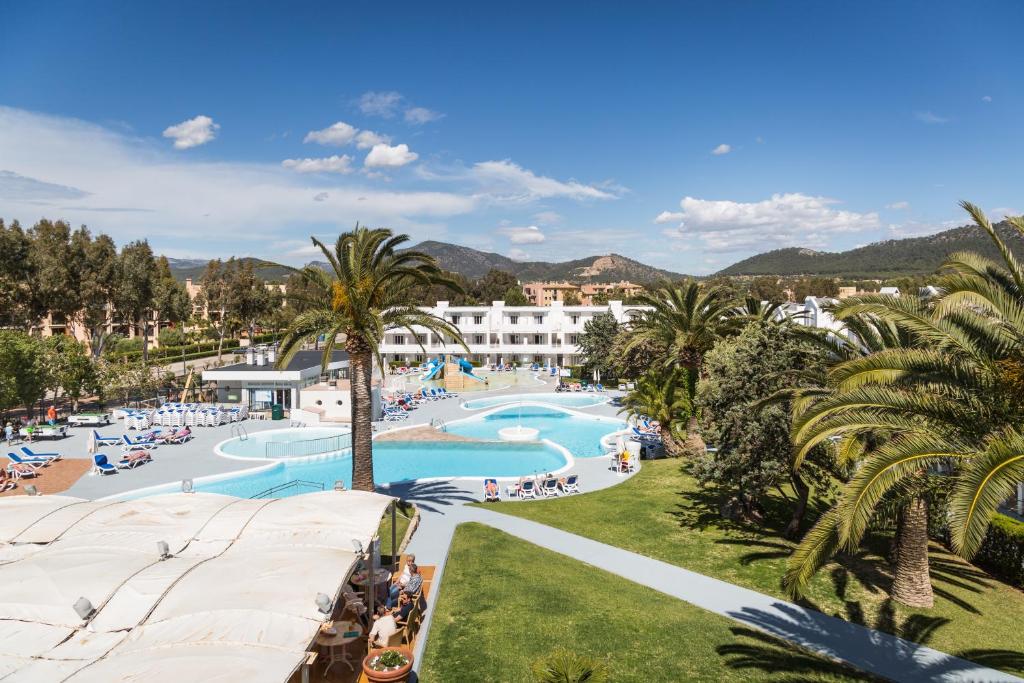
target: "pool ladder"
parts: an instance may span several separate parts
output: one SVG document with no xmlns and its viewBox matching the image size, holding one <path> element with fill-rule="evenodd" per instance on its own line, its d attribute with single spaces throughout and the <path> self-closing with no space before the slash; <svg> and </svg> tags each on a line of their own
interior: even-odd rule
<svg viewBox="0 0 1024 683">
<path fill-rule="evenodd" d="M 231 425 L 231 429 L 230 434 L 234 437 L 238 438 L 240 441 L 244 441 L 248 440 L 248 436 L 246 428 L 242 425 L 237 423 Z"/>
</svg>

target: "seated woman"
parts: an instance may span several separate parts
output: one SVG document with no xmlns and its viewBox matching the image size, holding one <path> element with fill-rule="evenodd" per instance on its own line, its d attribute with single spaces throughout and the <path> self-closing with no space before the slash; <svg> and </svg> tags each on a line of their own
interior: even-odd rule
<svg viewBox="0 0 1024 683">
<path fill-rule="evenodd" d="M 630 468 L 630 460 L 631 454 L 627 449 L 619 454 L 618 463 L 618 472 L 628 472 Z"/>
</svg>

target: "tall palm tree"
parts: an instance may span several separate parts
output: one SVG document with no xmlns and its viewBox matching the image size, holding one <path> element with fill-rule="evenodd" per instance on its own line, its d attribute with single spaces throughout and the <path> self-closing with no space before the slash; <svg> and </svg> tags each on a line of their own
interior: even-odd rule
<svg viewBox="0 0 1024 683">
<path fill-rule="evenodd" d="M 409 290 L 418 285 L 439 285 L 459 292 L 459 286 L 441 270 L 431 256 L 414 250 L 398 251 L 398 247 L 409 239 L 406 234 L 394 235 L 387 229 L 370 229 L 358 226 L 352 231 L 340 234 L 332 250 L 314 237 L 311 241 L 322 251 L 330 266 L 330 272 L 309 266 L 299 271 L 306 285 L 300 302 L 303 312 L 297 315 L 284 333 L 277 367 L 285 367 L 304 344 L 324 335 L 323 368 L 327 366 L 340 337 L 349 356 L 352 399 L 353 489 L 374 491 L 372 451 L 372 367 L 375 359 L 383 374 L 385 366 L 379 350 L 385 331 L 396 328 L 406 329 L 416 338 L 415 326 L 451 339 L 468 350 L 458 329 L 446 320 L 421 310 L 410 303 Z"/>
<path fill-rule="evenodd" d="M 685 434 L 685 426 L 693 411 L 693 405 L 685 389 L 686 380 L 684 376 L 687 371 L 680 368 L 652 368 L 636 382 L 635 389 L 622 398 L 622 412 L 634 417 L 646 416 L 658 422 L 658 431 L 667 454 L 676 458 L 684 452 L 681 439 Z"/>
<path fill-rule="evenodd" d="M 1024 270 L 990 222 L 978 208 L 964 202 L 963 206 L 994 242 L 1002 258 L 998 263 L 971 253 L 954 254 L 945 262 L 938 297 L 933 300 L 868 296 L 851 303 L 836 313 L 841 318 L 866 314 L 896 325 L 913 343 L 882 350 L 838 364 L 830 373 L 831 395 L 813 405 L 793 426 L 798 455 L 828 438 L 846 439 L 872 433 L 879 445 L 867 450 L 835 507 L 810 531 L 791 560 L 785 581 L 791 592 L 798 593 L 813 571 L 837 549 L 855 547 L 878 512 L 894 500 L 902 501 L 897 528 L 897 566 L 892 596 L 911 605 L 930 606 L 932 602 L 927 556 L 928 479 L 937 472 L 949 472 L 954 486 L 948 504 L 953 550 L 969 559 L 982 543 L 992 514 L 1024 474 L 1024 437 L 1015 426 L 1024 416 L 1019 370 L 1024 367 Z M 1024 235 L 1024 219 L 1007 219 L 1012 227 Z"/>
</svg>

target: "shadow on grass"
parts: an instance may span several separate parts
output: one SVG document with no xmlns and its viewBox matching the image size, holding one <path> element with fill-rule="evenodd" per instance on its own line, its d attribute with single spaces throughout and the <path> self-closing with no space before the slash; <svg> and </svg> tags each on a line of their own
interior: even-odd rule
<svg viewBox="0 0 1024 683">
<path fill-rule="evenodd" d="M 775 638 L 754 629 L 733 626 L 730 630 L 737 639 L 736 643 L 718 646 L 717 651 L 729 668 L 743 670 L 755 670 L 766 673 L 778 673 L 783 672 L 791 674 L 790 678 L 779 680 L 796 682 L 806 680 L 807 676 L 814 674 L 821 674 L 861 681 L 873 681 L 884 680 L 851 668 L 839 662 L 817 656 L 788 646 Z"/>
</svg>

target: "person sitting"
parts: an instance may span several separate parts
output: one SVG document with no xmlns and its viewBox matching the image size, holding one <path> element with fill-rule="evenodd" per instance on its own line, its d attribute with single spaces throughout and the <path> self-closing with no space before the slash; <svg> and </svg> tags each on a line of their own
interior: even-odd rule
<svg viewBox="0 0 1024 683">
<path fill-rule="evenodd" d="M 496 480 L 490 479 L 492 480 L 488 480 L 485 486 L 485 493 L 487 498 L 493 500 L 497 500 L 499 497 L 500 491 Z"/>
<path fill-rule="evenodd" d="M 630 468 L 630 458 L 631 456 L 628 450 L 620 453 L 618 460 L 618 466 L 617 468 L 618 472 L 628 472 Z"/>
<path fill-rule="evenodd" d="M 400 573 L 393 580 L 392 584 L 389 589 L 389 593 L 385 604 L 390 609 L 396 605 L 399 595 L 408 583 L 411 575 L 410 567 L 415 564 L 415 554 L 409 554 L 405 565 Z"/>
<path fill-rule="evenodd" d="M 398 633 L 399 629 L 394 616 L 385 606 L 379 605 L 376 610 L 376 616 L 372 627 L 368 635 L 368 641 L 370 646 L 385 647 L 392 636 Z"/>
<path fill-rule="evenodd" d="M 392 612 L 396 623 L 400 628 L 405 626 L 408 622 L 409 616 L 414 608 L 414 604 L 410 595 L 404 592 L 400 594 L 397 607 Z"/>
<path fill-rule="evenodd" d="M 410 577 L 402 591 L 410 596 L 414 596 L 421 591 L 423 583 L 423 578 L 419 571 L 418 567 L 414 562 L 410 562 L 408 565 L 410 573 Z"/>
</svg>

